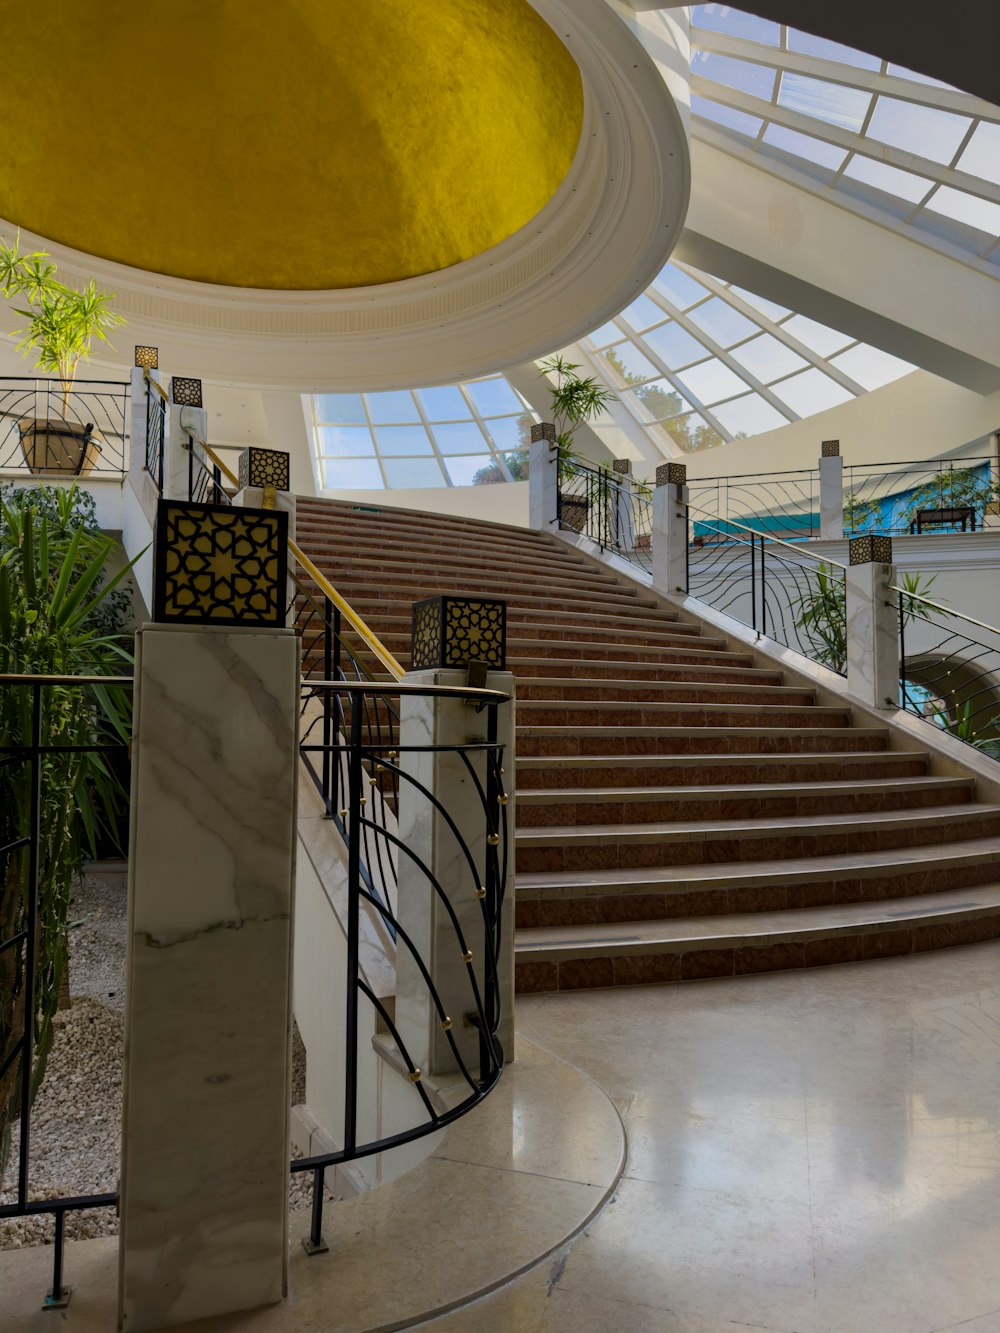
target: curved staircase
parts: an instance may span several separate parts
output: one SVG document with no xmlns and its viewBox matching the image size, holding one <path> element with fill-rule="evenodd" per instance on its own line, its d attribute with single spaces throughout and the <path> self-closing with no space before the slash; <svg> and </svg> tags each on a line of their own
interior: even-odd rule
<svg viewBox="0 0 1000 1333">
<path fill-rule="evenodd" d="M 892 749 L 890 728 L 856 721 L 849 705 L 818 705 L 815 690 L 792 683 L 748 649 L 731 650 L 726 640 L 647 590 L 631 585 L 551 536 L 484 522 L 395 509 L 354 509 L 347 503 L 299 498 L 296 524 L 300 544 L 404 665 L 409 661 L 410 603 L 438 593 L 500 597 L 508 603 L 508 667 L 518 677 L 516 827 L 516 978 L 519 991 L 690 980 L 880 957 L 993 938 L 1000 933 L 1000 806 L 977 802 L 973 777 L 938 775 L 928 751 Z"/>
</svg>

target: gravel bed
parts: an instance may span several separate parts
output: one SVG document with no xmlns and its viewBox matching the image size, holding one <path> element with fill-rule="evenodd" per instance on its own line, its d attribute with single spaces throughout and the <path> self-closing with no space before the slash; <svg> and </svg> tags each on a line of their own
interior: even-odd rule
<svg viewBox="0 0 1000 1333">
<path fill-rule="evenodd" d="M 28 1189 L 32 1200 L 116 1191 L 119 1172 L 126 949 L 126 888 L 86 874 L 77 885 L 70 914 L 70 971 L 71 1007 L 56 1015 L 54 1038 L 45 1077 L 33 1107 Z M 51 1214 L 0 1220 L 0 1250 L 52 1242 L 53 1219 Z M 66 1213 L 65 1236 L 72 1239 L 118 1234 L 118 1219 L 113 1207 Z M 293 1024 L 292 1075 L 292 1105 L 304 1101 L 306 1053 L 297 1029 Z M 311 1174 L 298 1172 L 291 1180 L 291 1207 L 306 1207 L 310 1202 Z M 19 1135 L 16 1125 L 0 1203 L 13 1202 Z"/>
</svg>

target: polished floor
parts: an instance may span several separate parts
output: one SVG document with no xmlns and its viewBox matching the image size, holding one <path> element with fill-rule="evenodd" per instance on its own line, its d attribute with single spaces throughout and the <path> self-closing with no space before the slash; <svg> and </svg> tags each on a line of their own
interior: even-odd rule
<svg viewBox="0 0 1000 1333">
<path fill-rule="evenodd" d="M 531 1272 L 475 1304 L 424 1326 L 446 1333 L 910 1333 L 1000 1333 L 1000 942 L 892 959 L 683 986 L 582 992 L 524 998 L 519 1002 L 518 1029 L 590 1074 L 615 1099 L 628 1133 L 628 1162 L 615 1196 L 579 1237 Z"/>
</svg>

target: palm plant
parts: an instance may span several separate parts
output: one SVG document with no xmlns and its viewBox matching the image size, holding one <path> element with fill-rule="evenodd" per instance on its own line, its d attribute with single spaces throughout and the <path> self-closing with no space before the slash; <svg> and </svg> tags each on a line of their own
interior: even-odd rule
<svg viewBox="0 0 1000 1333">
<path fill-rule="evenodd" d="M 26 954 L 17 946 L 0 951 L 0 1052 L 7 1053 L 24 1029 L 28 1004 L 34 1005 L 35 1048 L 21 1056 L 29 1073 L 29 1097 L 34 1098 L 41 1083 L 53 1035 L 53 1020 L 67 963 L 67 921 L 73 882 L 86 853 L 94 854 L 99 831 L 112 822 L 125 793 L 100 752 L 87 751 L 102 730 L 125 742 L 129 733 L 130 705 L 125 689 L 118 687 L 47 686 L 43 691 L 40 790 L 38 817 L 36 983 L 33 997 L 26 993 Z M 0 673 L 28 673 L 36 675 L 130 674 L 132 656 L 121 634 L 100 623 L 99 609 L 126 577 L 130 565 L 105 582 L 103 570 L 117 543 L 111 538 L 65 520 L 72 512 L 72 497 L 55 516 L 40 515 L 33 505 L 0 500 Z M 30 905 L 29 848 L 17 845 L 32 824 L 31 764 L 10 752 L 0 766 L 0 926 L 0 943 L 17 938 L 26 927 Z M 32 691 L 18 685 L 0 685 L 0 720 L 5 746 L 28 745 L 32 734 Z M 11 1129 L 20 1101 L 20 1070 L 17 1060 L 0 1076 L 0 1176 L 9 1154 Z"/>
<path fill-rule="evenodd" d="M 842 675 L 847 668 L 847 652 L 846 585 L 843 578 L 835 567 L 825 562 L 819 562 L 803 593 L 791 603 L 796 612 L 795 627 L 804 632 L 812 647 L 814 659 Z M 916 620 L 927 619 L 929 614 L 920 599 L 925 598 L 937 578 L 903 573 L 899 576 L 904 592 L 900 600 L 904 626 Z"/>
<path fill-rule="evenodd" d="M 542 362 L 539 373 L 544 377 L 555 376 L 555 384 L 550 384 L 550 410 L 555 427 L 559 474 L 561 478 L 571 471 L 577 456 L 573 446 L 574 436 L 581 425 L 599 416 L 618 397 L 593 377 L 582 377 L 577 373 L 582 367 L 578 364 L 569 362 L 560 355 L 555 355 Z"/>
</svg>

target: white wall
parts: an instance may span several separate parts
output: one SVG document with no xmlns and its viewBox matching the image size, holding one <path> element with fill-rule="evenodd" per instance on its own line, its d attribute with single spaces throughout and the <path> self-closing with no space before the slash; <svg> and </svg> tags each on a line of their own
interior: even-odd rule
<svg viewBox="0 0 1000 1333">
<path fill-rule="evenodd" d="M 521 526 L 528 526 L 528 482 L 513 482 L 480 486 L 379 490 L 338 490 L 327 493 L 334 498 L 354 504 L 379 508 L 405 508 Z"/>
</svg>

